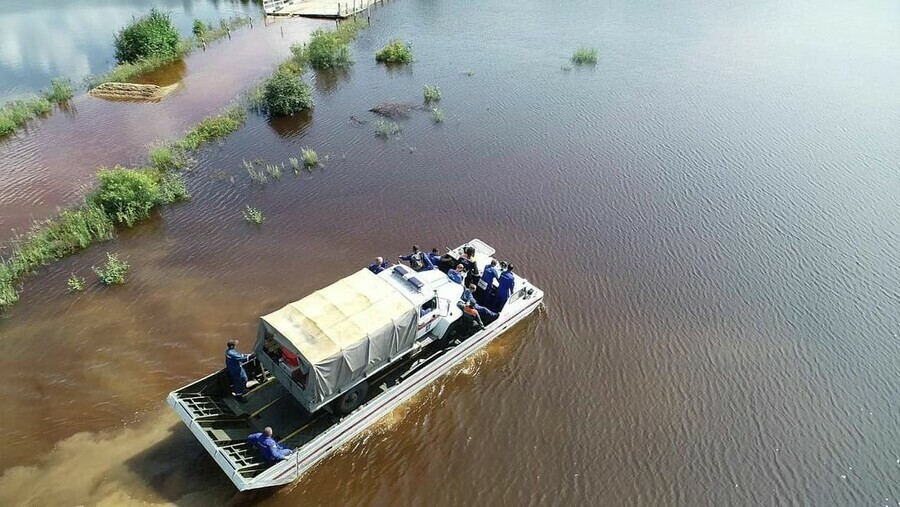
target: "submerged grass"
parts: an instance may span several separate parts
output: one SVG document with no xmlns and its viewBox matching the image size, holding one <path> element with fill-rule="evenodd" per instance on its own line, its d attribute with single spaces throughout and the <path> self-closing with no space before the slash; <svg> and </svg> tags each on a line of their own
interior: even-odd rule
<svg viewBox="0 0 900 507">
<path fill-rule="evenodd" d="M 118 258 L 118 254 L 111 254 L 107 252 L 107 261 L 105 265 L 101 267 L 94 267 L 92 268 L 104 285 L 120 285 L 125 283 L 127 274 L 130 268 L 129 263 Z"/>
<path fill-rule="evenodd" d="M 403 64 L 411 63 L 413 59 L 410 45 L 402 40 L 396 39 L 387 44 L 384 48 L 376 52 L 375 56 L 376 62 L 382 63 Z"/>
<path fill-rule="evenodd" d="M 598 57 L 598 51 L 596 48 L 582 47 L 575 51 L 571 59 L 574 64 L 579 65 L 592 65 L 597 63 Z"/>
<path fill-rule="evenodd" d="M 426 84 L 423 88 L 423 95 L 425 103 L 434 102 L 439 102 L 441 99 L 441 93 L 440 89 L 436 86 Z"/>
<path fill-rule="evenodd" d="M 444 113 L 442 109 L 440 108 L 434 108 L 431 113 L 431 117 L 434 123 L 442 123 L 444 120 Z"/>
<path fill-rule="evenodd" d="M 84 278 L 78 276 L 73 273 L 67 280 L 67 287 L 69 292 L 79 292 L 83 291 L 86 287 L 86 282 Z"/>
<path fill-rule="evenodd" d="M 377 137 L 385 138 L 386 139 L 392 135 L 396 135 L 402 132 L 402 128 L 401 125 L 395 122 L 390 122 L 382 120 L 378 120 L 375 125 L 375 133 Z"/>
<path fill-rule="evenodd" d="M 247 112 L 240 106 L 235 106 L 223 113 L 206 118 L 188 132 L 183 140 L 152 147 L 148 154 L 148 168 L 140 169 L 117 167 L 98 171 L 98 187 L 88 195 L 81 206 L 63 211 L 54 218 L 35 223 L 28 233 L 18 236 L 8 246 L 8 256 L 0 261 L 0 312 L 5 311 L 19 300 L 18 286 L 25 277 L 42 266 L 98 243 L 114 238 L 116 223 L 128 228 L 146 218 L 155 207 L 180 201 L 190 197 L 179 170 L 189 165 L 188 151 L 197 149 L 205 143 L 222 137 L 236 130 L 245 122 Z"/>
<path fill-rule="evenodd" d="M 247 114 L 245 109 L 242 105 L 236 104 L 222 113 L 205 118 L 193 128 L 188 130 L 184 138 L 174 144 L 178 148 L 187 151 L 196 151 L 201 145 L 226 136 L 239 129 L 245 122 L 247 118 Z"/>
<path fill-rule="evenodd" d="M 51 89 L 42 95 L 29 98 L 10 101 L 0 106 L 0 137 L 8 135 L 25 126 L 28 121 L 34 118 L 48 114 L 52 111 L 53 105 L 65 102 L 72 98 L 74 90 L 70 79 L 60 77 L 51 80 Z"/>
<path fill-rule="evenodd" d="M 253 207 L 249 205 L 245 205 L 245 207 L 242 211 L 242 214 L 245 221 L 258 225 L 262 224 L 265 220 L 265 217 L 261 211 L 257 208 Z"/>
</svg>

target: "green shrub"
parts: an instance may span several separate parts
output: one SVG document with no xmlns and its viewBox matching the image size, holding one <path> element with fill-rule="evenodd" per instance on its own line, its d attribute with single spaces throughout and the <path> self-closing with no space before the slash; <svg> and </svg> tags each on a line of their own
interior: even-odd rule
<svg viewBox="0 0 900 507">
<path fill-rule="evenodd" d="M 86 286 L 86 282 L 84 278 L 77 276 L 73 273 L 67 280 L 67 285 L 69 292 L 80 292 L 84 290 Z"/>
<path fill-rule="evenodd" d="M 440 89 L 436 86 L 426 84 L 423 88 L 423 93 L 424 99 L 426 103 L 431 102 L 437 102 L 441 100 L 441 93 Z"/>
<path fill-rule="evenodd" d="M 61 77 L 51 80 L 51 89 L 45 96 L 50 102 L 59 103 L 64 102 L 70 99 L 74 96 L 74 88 L 70 79 Z"/>
<path fill-rule="evenodd" d="M 127 273 L 131 267 L 128 262 L 119 259 L 117 254 L 111 254 L 107 252 L 107 261 L 104 267 L 94 267 L 92 268 L 104 285 L 120 285 L 125 283 Z"/>
<path fill-rule="evenodd" d="M 180 38 L 177 30 L 171 20 L 170 15 L 153 8 L 150 13 L 134 20 L 115 35 L 115 57 L 119 63 L 132 63 L 145 58 L 154 57 L 174 57 L 178 55 Z"/>
<path fill-rule="evenodd" d="M 202 38 L 204 34 L 208 31 L 210 27 L 205 22 L 200 19 L 194 19 L 193 24 L 192 31 L 195 36 Z"/>
<path fill-rule="evenodd" d="M 316 151 L 310 148 L 301 148 L 301 154 L 302 158 L 304 167 L 309 170 L 319 164 L 319 157 Z"/>
<path fill-rule="evenodd" d="M 307 48 L 308 61 L 310 66 L 318 70 L 347 67 L 353 63 L 350 55 L 350 51 L 347 43 L 334 31 L 319 29 L 313 32 Z"/>
<path fill-rule="evenodd" d="M 291 115 L 312 108 L 313 102 L 310 86 L 294 74 L 282 71 L 276 71 L 264 84 L 265 103 L 270 114 L 279 115 Z"/>
<path fill-rule="evenodd" d="M 242 212 L 243 218 L 247 221 L 258 225 L 263 223 L 265 221 L 265 217 L 259 209 L 245 204 L 245 208 Z"/>
<path fill-rule="evenodd" d="M 194 127 L 186 132 L 185 137 L 176 143 L 174 147 L 188 151 L 193 151 L 198 149 L 201 145 L 213 140 L 227 136 L 240 128 L 246 120 L 247 116 L 246 110 L 241 105 L 235 105 L 224 112 L 220 114 L 207 117 L 202 120 Z"/>
<path fill-rule="evenodd" d="M 434 123 L 442 123 L 444 120 L 444 113 L 442 109 L 438 108 L 433 108 L 431 116 Z"/>
<path fill-rule="evenodd" d="M 8 135 L 12 133 L 17 129 L 18 125 L 9 117 L 5 116 L 0 113 L 0 136 L 4 136 Z"/>
<path fill-rule="evenodd" d="M 148 217 L 152 208 L 164 200 L 157 180 L 151 172 L 125 168 L 117 166 L 112 169 L 102 169 L 98 172 L 99 188 L 89 196 L 89 202 L 100 207 L 117 223 L 124 223 L 130 227 L 140 220 Z"/>
<path fill-rule="evenodd" d="M 407 64 L 412 62 L 412 54 L 410 45 L 399 39 L 392 41 L 387 45 L 376 53 L 375 57 L 377 62 L 386 63 L 400 63 Z"/>
<path fill-rule="evenodd" d="M 594 48 L 582 47 L 575 51 L 571 59 L 576 65 L 596 64 L 598 59 L 598 50 Z"/>
<path fill-rule="evenodd" d="M 292 69 L 299 69 L 294 73 L 298 74 L 302 74 L 308 64 L 309 66 L 309 58 L 308 49 L 305 44 L 295 43 L 290 46 L 291 57 L 285 63 L 290 62 Z"/>
</svg>

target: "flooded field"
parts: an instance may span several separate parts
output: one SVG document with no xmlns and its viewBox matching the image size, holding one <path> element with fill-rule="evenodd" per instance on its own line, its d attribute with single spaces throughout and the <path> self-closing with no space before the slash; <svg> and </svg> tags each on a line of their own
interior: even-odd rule
<svg viewBox="0 0 900 507">
<path fill-rule="evenodd" d="M 106 243 L 47 267 L 25 283 L 21 300 L 0 324 L 0 358 L 4 367 L 0 505 L 121 505 L 131 503 L 309 505 L 517 505 L 726 504 L 897 505 L 900 501 L 900 325 L 900 179 L 899 10 L 889 1 L 764 3 L 540 2 L 398 0 L 378 8 L 352 48 L 356 64 L 345 73 L 309 73 L 316 103 L 313 113 L 275 121 L 252 114 L 245 128 L 199 153 L 196 167 L 185 176 L 192 197 Z M 290 488 L 241 496 L 163 402 L 167 392 L 222 366 L 225 340 L 239 337 L 248 348 L 258 317 L 368 264 L 374 255 L 395 256 L 414 244 L 443 247 L 474 237 L 487 241 L 546 292 L 546 307 Z M 248 88 L 287 54 L 288 45 L 329 22 L 305 20 L 253 28 L 148 78 L 159 85 L 182 81 L 183 89 L 157 104 L 110 102 L 78 96 L 71 108 L 0 144 L 0 240 L 82 196 L 98 165 L 139 164 L 153 140 L 174 137 Z M 421 103 L 424 83 L 441 87 L 445 122 L 436 125 L 426 110 L 413 110 L 398 136 L 379 140 L 370 108 L 385 100 Z M 321 168 L 257 185 L 249 179 L 242 160 L 286 162 L 309 146 L 328 158 Z M 127 285 L 104 289 L 89 270 L 115 252 L 133 265 Z M 373 52 L 398 36 L 412 43 L 416 62 L 400 69 L 374 64 Z M 574 67 L 567 59 L 582 44 L 600 49 L 596 67 Z M 70 273 L 84 275 L 92 284 L 80 296 L 65 293 Z M 240 218 L 245 204 L 260 208 L 267 221 L 257 228 Z"/>
</svg>

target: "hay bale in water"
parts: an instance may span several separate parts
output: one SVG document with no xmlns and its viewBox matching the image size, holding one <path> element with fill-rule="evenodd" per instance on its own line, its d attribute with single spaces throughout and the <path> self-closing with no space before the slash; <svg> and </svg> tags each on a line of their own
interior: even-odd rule
<svg viewBox="0 0 900 507">
<path fill-rule="evenodd" d="M 147 84 L 112 82 L 106 82 L 90 90 L 90 95 L 100 98 L 116 100 L 158 101 L 173 90 L 177 85 L 165 87 L 161 87 L 157 85 Z"/>
<path fill-rule="evenodd" d="M 392 119 L 403 119 L 408 117 L 411 110 L 418 108 L 418 106 L 414 104 L 397 102 L 383 102 L 370 109 L 370 111 L 385 117 Z"/>
</svg>

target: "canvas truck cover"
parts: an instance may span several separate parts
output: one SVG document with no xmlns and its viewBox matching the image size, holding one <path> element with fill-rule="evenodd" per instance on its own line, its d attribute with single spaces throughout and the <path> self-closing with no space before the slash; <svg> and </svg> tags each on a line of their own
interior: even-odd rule
<svg viewBox="0 0 900 507">
<path fill-rule="evenodd" d="M 365 268 L 354 274 L 261 318 L 259 333 L 262 339 L 266 333 L 271 333 L 280 344 L 303 358 L 312 367 L 305 392 L 315 404 L 321 402 L 390 360 L 399 353 L 408 349 L 414 342 L 417 329 L 417 308 L 404 296 L 387 282 Z"/>
</svg>

